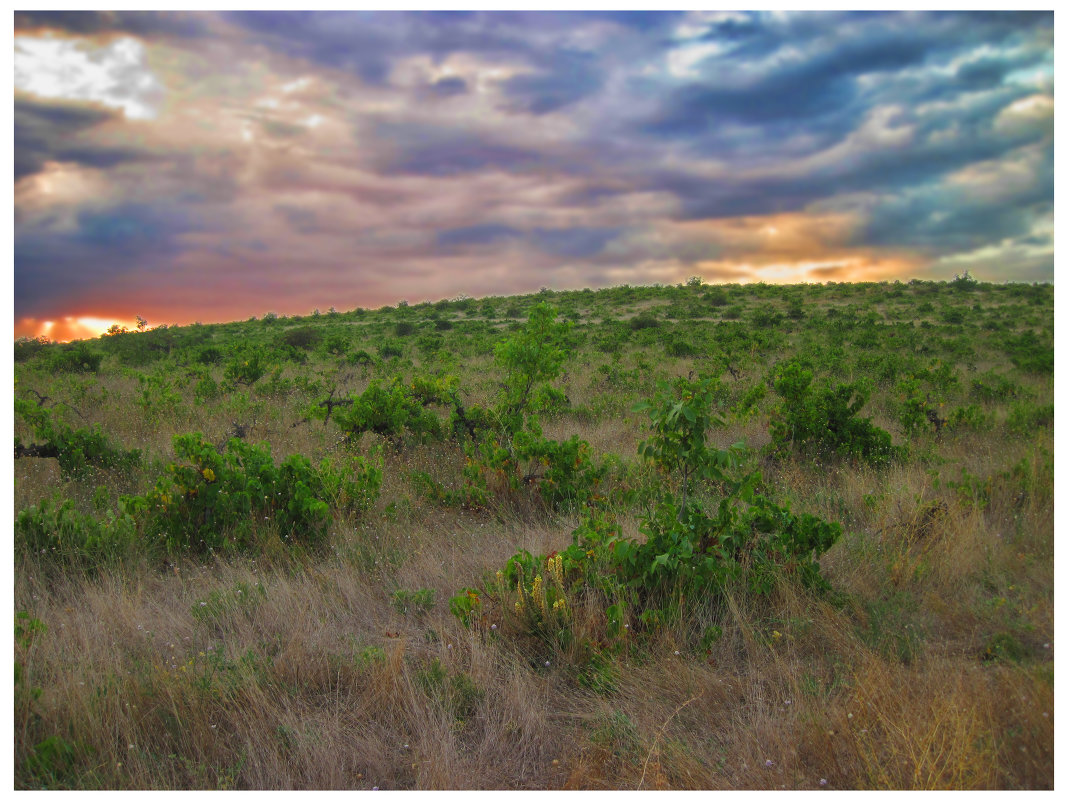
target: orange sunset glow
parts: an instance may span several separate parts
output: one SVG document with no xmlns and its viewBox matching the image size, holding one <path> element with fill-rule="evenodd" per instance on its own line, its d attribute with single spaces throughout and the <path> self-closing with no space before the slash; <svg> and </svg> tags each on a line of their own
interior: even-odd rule
<svg viewBox="0 0 1068 801">
<path fill-rule="evenodd" d="M 15 338 L 26 337 L 30 338 L 43 337 L 53 341 L 60 342 L 99 337 L 114 326 L 134 330 L 137 324 L 135 320 L 109 319 L 87 316 L 81 317 L 66 317 L 55 320 L 36 320 L 32 318 L 23 318 L 15 323 Z"/>
</svg>

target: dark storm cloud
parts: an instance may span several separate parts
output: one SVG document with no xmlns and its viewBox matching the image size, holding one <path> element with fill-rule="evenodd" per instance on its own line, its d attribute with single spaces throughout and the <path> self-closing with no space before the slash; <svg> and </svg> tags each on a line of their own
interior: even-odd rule
<svg viewBox="0 0 1068 801">
<path fill-rule="evenodd" d="M 113 33 L 126 33 L 145 38 L 166 37 L 198 37 L 206 34 L 207 28 L 204 18 L 187 12 L 113 11 L 14 11 L 14 26 L 16 34 L 44 30 L 61 31 L 73 34 L 89 35 Z"/>
<path fill-rule="evenodd" d="M 508 108 L 535 114 L 544 114 L 558 110 L 597 92 L 602 86 L 604 78 L 595 56 L 591 54 L 561 50 L 556 52 L 548 69 L 532 74 L 519 75 L 505 82 L 504 91 L 508 99 Z"/>
<path fill-rule="evenodd" d="M 464 94 L 468 92 L 469 88 L 466 81 L 462 78 L 454 76 L 440 79 L 429 85 L 430 92 L 439 97 L 449 97 Z"/>
<path fill-rule="evenodd" d="M 23 226 L 15 240 L 14 259 L 16 264 L 14 290 L 15 306 L 24 314 L 31 316 L 56 314 L 64 302 L 88 294 L 100 295 L 128 275 L 155 272 L 165 276 L 173 259 L 183 251 L 181 236 L 199 228 L 188 210 L 177 206 L 127 203 L 106 208 L 88 209 L 78 214 L 74 229 L 55 228 L 47 218 L 33 225 Z"/>
<path fill-rule="evenodd" d="M 546 155 L 530 147 L 512 145 L 497 137 L 482 133 L 475 129 L 468 130 L 411 123 L 376 122 L 369 125 L 365 129 L 380 150 L 371 166 L 384 173 L 404 173 L 443 177 L 490 170 L 509 172 L 521 172 L 547 163 Z"/>
<path fill-rule="evenodd" d="M 858 91 L 855 80 L 859 75 L 890 70 L 922 62 L 928 45 L 915 39 L 886 37 L 881 40 L 874 37 L 869 41 L 844 43 L 832 52 L 815 55 L 802 64 L 793 64 L 777 69 L 753 81 L 734 86 L 691 84 L 675 90 L 664 103 L 661 110 L 645 126 L 646 130 L 659 135 L 688 137 L 712 125 L 728 121 L 757 125 L 788 120 L 794 125 L 803 124 L 809 119 L 832 113 L 856 101 Z"/>
<path fill-rule="evenodd" d="M 476 54 L 526 64 L 532 71 L 509 79 L 504 88 L 508 108 L 538 114 L 557 110 L 598 91 L 603 83 L 602 61 L 605 53 L 582 51 L 552 44 L 555 32 L 566 33 L 585 23 L 608 23 L 634 35 L 660 28 L 679 15 L 634 12 L 577 14 L 545 12 L 449 12 L 425 13 L 391 12 L 231 12 L 225 18 L 263 38 L 273 49 L 311 62 L 355 73 L 371 85 L 385 84 L 394 63 L 413 54 L 428 54 L 437 62 L 454 53 Z M 454 94 L 467 88 L 454 78 L 434 85 L 443 94 Z"/>
<path fill-rule="evenodd" d="M 492 223 L 485 223 L 476 225 L 439 231 L 437 235 L 437 245 L 452 250 L 458 250 L 510 242 L 527 242 L 542 252 L 558 258 L 567 260 L 592 258 L 602 251 L 608 242 L 620 234 L 620 229 L 575 227 L 571 228 L 536 228 L 526 231 L 507 225 Z"/>
<path fill-rule="evenodd" d="M 14 105 L 14 136 L 15 148 L 14 171 L 16 181 L 41 171 L 47 161 L 78 163 L 87 167 L 108 168 L 127 162 L 143 160 L 150 157 L 150 153 L 138 148 L 101 145 L 84 140 L 80 135 L 104 123 L 118 119 L 120 113 L 97 106 L 59 101 L 52 102 L 16 97 Z"/>
<path fill-rule="evenodd" d="M 1053 170 L 1052 151 L 1046 150 L 1034 166 L 1037 180 L 1014 191 L 1006 190 L 992 179 L 988 190 L 995 193 L 993 198 L 975 197 L 976 190 L 943 185 L 935 182 L 919 186 L 911 191 L 890 195 L 877 204 L 866 225 L 854 233 L 855 241 L 874 246 L 906 245 L 933 253 L 946 254 L 973 249 L 1011 239 L 1021 243 L 1033 240 L 1032 228 L 1036 220 L 1046 217 L 1053 219 Z"/>
<path fill-rule="evenodd" d="M 439 245 L 450 248 L 491 244 L 521 236 L 522 232 L 509 226 L 498 224 L 480 224 L 471 226 L 438 231 L 437 236 L 437 241 Z"/>
<path fill-rule="evenodd" d="M 621 233 L 620 229 L 610 228 L 591 228 L 575 227 L 555 229 L 539 228 L 531 232 L 531 241 L 537 248 L 551 255 L 566 259 L 578 259 L 591 258 L 600 253 L 609 242 Z"/>
<path fill-rule="evenodd" d="M 791 129 L 810 133 L 815 125 L 822 141 L 850 131 L 877 100 L 905 103 L 934 99 L 936 95 L 955 96 L 974 89 L 998 87 L 1011 71 L 1040 63 L 1051 54 L 1044 46 L 1007 55 L 982 56 L 959 67 L 953 79 L 935 72 L 923 73 L 923 66 L 944 65 L 979 44 L 989 45 L 1015 40 L 1046 27 L 1052 19 L 1050 14 L 902 16 L 862 12 L 844 15 L 802 14 L 781 21 L 759 13 L 711 26 L 699 41 L 722 44 L 723 51 L 700 62 L 701 76 L 669 89 L 656 111 L 641 123 L 640 130 L 658 137 L 705 144 L 705 151 L 715 151 L 720 138 L 704 136 L 731 123 L 752 128 L 754 147 L 763 146 Z M 886 82 L 893 88 L 881 98 L 878 87 Z M 922 75 L 895 80 L 899 73 Z"/>
<path fill-rule="evenodd" d="M 295 263 L 305 277 L 391 303 L 413 282 L 436 296 L 531 291 L 552 278 L 584 284 L 678 280 L 696 272 L 723 280 L 760 279 L 753 265 L 774 265 L 776 281 L 790 275 L 793 263 L 822 264 L 796 277 L 851 278 L 862 260 L 920 273 L 984 264 L 990 275 L 1052 275 L 1053 13 L 898 13 L 458 12 L 310 12 L 202 13 L 17 12 L 15 35 L 28 37 L 15 103 L 16 313 L 61 313 L 55 298 L 114 292 L 140 273 L 192 299 L 200 292 L 190 270 L 228 287 L 248 287 L 243 303 L 272 307 L 267 288 L 283 286 L 296 298 Z M 138 38 L 137 47 L 106 53 L 118 33 Z M 128 90 L 143 75 L 152 97 Z M 43 171 L 49 161 L 91 168 Z M 64 57 L 82 75 L 66 84 Z M 60 63 L 41 81 L 44 66 L 33 55 Z M 54 84 L 65 101 L 40 98 Z M 71 39 L 64 49 L 32 40 Z M 997 267 L 1002 252 L 1020 267 Z M 778 246 L 764 230 L 781 231 Z"/>
</svg>

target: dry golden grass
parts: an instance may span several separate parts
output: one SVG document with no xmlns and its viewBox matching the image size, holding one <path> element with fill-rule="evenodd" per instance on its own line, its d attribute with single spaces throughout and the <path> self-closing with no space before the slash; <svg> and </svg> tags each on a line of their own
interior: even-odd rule
<svg viewBox="0 0 1068 801">
<path fill-rule="evenodd" d="M 295 557 L 280 546 L 259 556 L 158 566 L 132 565 L 94 575 L 58 571 L 21 555 L 14 570 L 14 607 L 48 627 L 14 647 L 23 672 L 14 703 L 16 785 L 113 789 L 821 789 L 1033 789 L 1053 786 L 1053 519 L 1051 433 L 1011 435 L 1000 418 L 989 432 L 931 434 L 917 443 L 913 458 L 878 471 L 842 462 L 819 468 L 800 460 L 757 460 L 769 485 L 795 510 L 842 521 L 845 533 L 821 564 L 836 594 L 820 599 L 787 584 L 761 600 L 735 592 L 720 609 L 698 610 L 690 622 L 667 627 L 632 652 L 615 656 L 598 685 L 540 643 L 481 626 L 466 630 L 447 609 L 450 596 L 500 567 L 520 548 L 541 555 L 569 545 L 578 515 L 550 515 L 528 498 L 486 513 L 440 507 L 421 494 L 407 476 L 421 470 L 448 487 L 459 487 L 462 456 L 439 444 L 383 450 L 383 498 L 363 521 L 339 515 L 324 551 Z M 233 419 L 221 406 L 194 406 L 191 386 L 183 389 L 185 418 L 153 422 L 136 412 L 137 381 L 108 376 L 109 403 L 92 406 L 88 417 L 125 445 L 145 449 L 150 459 L 169 459 L 172 433 L 196 429 L 221 443 Z M 316 460 L 336 452 L 337 428 L 301 421 L 296 401 L 270 401 L 250 438 L 270 440 L 274 454 L 302 453 Z M 644 433 L 636 414 L 614 416 L 561 415 L 544 423 L 548 437 L 584 437 L 595 451 L 631 459 Z M 95 483 L 64 481 L 51 459 L 15 462 L 14 509 L 24 509 L 57 492 L 87 510 Z M 767 414 L 712 432 L 719 447 L 741 440 L 756 450 L 768 442 Z M 602 392 L 589 377 L 605 357 L 573 368 L 565 384 L 573 405 L 592 407 Z M 490 397 L 497 387 L 491 357 L 481 356 L 462 368 L 471 401 Z M 393 601 L 395 591 L 432 590 L 434 606 L 402 612 Z M 54 735 L 73 745 L 72 755 L 34 764 L 41 743 Z M 724 636 L 705 651 L 693 647 L 695 629 L 721 624 Z M 1052 403 L 1051 381 L 1026 380 L 1038 403 Z M 102 476 L 113 498 L 149 480 L 138 474 L 130 485 Z M 959 489 L 962 467 L 983 485 L 981 499 Z M 603 610 L 592 602 L 580 609 L 591 631 L 602 625 Z M 640 536 L 635 513 L 620 519 L 625 535 Z M 685 376 L 692 362 L 676 360 L 669 371 Z M 369 379 L 356 373 L 345 387 L 361 390 Z M 762 377 L 763 366 L 751 365 L 745 384 Z M 1031 479 L 1011 475 L 1019 463 Z"/>
</svg>

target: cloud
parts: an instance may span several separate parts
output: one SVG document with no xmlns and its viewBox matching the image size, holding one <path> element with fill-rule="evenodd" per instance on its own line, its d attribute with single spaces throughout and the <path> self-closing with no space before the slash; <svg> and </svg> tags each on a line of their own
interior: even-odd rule
<svg viewBox="0 0 1068 801">
<path fill-rule="evenodd" d="M 154 319 L 223 319 L 257 313 L 392 302 L 417 286 L 421 298 L 529 291 L 540 287 L 683 280 L 694 273 L 719 280 L 814 280 L 951 274 L 964 268 L 1013 275 L 1052 275 L 1053 14 L 796 13 L 682 12 L 587 12 L 115 14 L 16 14 L 16 49 L 59 54 L 39 70 L 24 59 L 15 95 L 15 313 L 40 319 L 90 315 L 89 304 L 137 304 L 137 312 Z"/>
<path fill-rule="evenodd" d="M 106 168 L 150 158 L 151 154 L 142 148 L 103 144 L 83 135 L 117 119 L 116 113 L 104 108 L 62 101 L 40 101 L 17 95 L 14 104 L 15 182 L 42 171 L 48 162 L 72 162 L 89 167 Z"/>
<path fill-rule="evenodd" d="M 126 33 L 145 38 L 164 37 L 199 37 L 205 35 L 209 27 L 204 17 L 187 12 L 95 11 L 14 11 L 14 26 L 16 34 L 50 31 L 81 35 L 90 35 L 114 33 Z"/>
<path fill-rule="evenodd" d="M 505 225 L 490 223 L 446 230 L 437 232 L 437 243 L 446 248 L 477 246 L 496 243 L 521 236 L 522 232 Z"/>
<path fill-rule="evenodd" d="M 553 256 L 568 260 L 591 258 L 603 251 L 607 244 L 621 233 L 620 229 L 610 228 L 596 228 L 573 227 L 553 229 L 538 228 L 531 232 L 531 241 L 539 249 Z"/>
<path fill-rule="evenodd" d="M 15 89 L 44 98 L 88 101 L 119 109 L 130 119 L 147 119 L 156 116 L 156 107 L 162 97 L 162 88 L 144 64 L 144 48 L 140 41 L 130 37 L 124 37 L 99 45 L 49 36 L 41 37 L 21 36 L 15 40 Z"/>
<path fill-rule="evenodd" d="M 370 140 L 379 149 L 375 159 L 367 166 L 386 173 L 404 173 L 446 177 L 487 170 L 498 170 L 508 172 L 531 170 L 544 164 L 544 155 L 537 150 L 523 145 L 512 145 L 505 139 L 473 129 L 449 128 L 420 123 L 400 123 L 388 121 L 375 121 L 365 128 Z"/>
<path fill-rule="evenodd" d="M 456 76 L 452 76 L 439 79 L 430 84 L 429 88 L 434 95 L 442 98 L 465 94 L 469 91 L 469 87 L 467 83 L 463 78 Z"/>
<path fill-rule="evenodd" d="M 550 67 L 533 73 L 521 74 L 507 80 L 502 87 L 508 101 L 507 108 L 534 114 L 544 114 L 559 110 L 596 92 L 602 87 L 604 79 L 594 54 L 570 51 L 561 49 L 554 54 Z"/>
</svg>

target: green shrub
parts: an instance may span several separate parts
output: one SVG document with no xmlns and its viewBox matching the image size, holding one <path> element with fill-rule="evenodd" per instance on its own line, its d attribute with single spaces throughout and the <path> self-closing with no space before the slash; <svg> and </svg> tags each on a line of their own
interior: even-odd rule
<svg viewBox="0 0 1068 801">
<path fill-rule="evenodd" d="M 400 344 L 388 343 L 379 348 L 378 354 L 381 359 L 386 360 L 396 358 L 400 358 L 404 356 L 404 349 Z"/>
<path fill-rule="evenodd" d="M 572 626 L 575 603 L 598 595 L 604 603 L 603 629 L 590 636 L 602 642 L 621 643 L 629 635 L 656 630 L 660 625 L 708 602 L 717 603 L 726 587 L 740 583 L 754 593 L 766 593 L 788 573 L 796 576 L 809 587 L 826 588 L 815 560 L 840 537 L 841 527 L 810 515 L 796 515 L 756 492 L 763 479 L 755 471 L 735 481 L 727 472 L 738 465 L 740 449 L 721 451 L 706 445 L 707 430 L 718 420 L 711 411 L 709 380 L 663 385 L 654 400 L 639 407 L 649 412 L 651 435 L 639 452 L 663 470 L 678 474 L 683 489 L 681 501 L 669 492 L 641 519 L 642 540 L 625 538 L 612 518 L 593 508 L 572 535 L 572 544 L 562 552 L 536 557 L 522 550 L 478 589 L 465 588 L 451 600 L 450 609 L 467 626 L 485 623 L 491 605 L 505 622 L 505 631 L 535 638 L 556 650 L 585 653 Z M 693 482 L 712 480 L 726 492 L 711 510 L 690 497 Z"/>
<path fill-rule="evenodd" d="M 21 337 L 17 338 L 14 344 L 14 361 L 18 363 L 29 361 L 34 358 L 51 343 L 47 338 L 42 336 L 37 338 Z"/>
<path fill-rule="evenodd" d="M 49 351 L 44 361 L 44 365 L 51 373 L 68 372 L 98 372 L 104 354 L 91 350 L 83 341 L 74 344 L 57 346 Z"/>
<path fill-rule="evenodd" d="M 955 409 L 950 415 L 947 422 L 949 427 L 953 429 L 966 429 L 976 431 L 983 431 L 988 430 L 991 424 L 991 419 L 989 415 L 985 414 L 977 404 L 971 404 Z"/>
<path fill-rule="evenodd" d="M 54 501 L 43 499 L 40 504 L 21 511 L 15 521 L 15 551 L 33 553 L 39 558 L 67 566 L 91 570 L 121 559 L 134 551 L 138 543 L 133 519 L 123 512 L 116 514 L 108 513 L 103 521 L 75 510 L 73 501 L 67 499 L 57 506 Z"/>
<path fill-rule="evenodd" d="M 635 331 L 660 327 L 661 323 L 653 313 L 645 311 L 633 317 L 628 322 L 630 329 Z"/>
<path fill-rule="evenodd" d="M 182 406 L 182 398 L 175 390 L 174 384 L 167 375 L 160 373 L 148 375 L 139 372 L 138 379 L 140 390 L 137 401 L 147 420 L 154 423 L 166 418 L 173 419 L 177 416 Z"/>
<path fill-rule="evenodd" d="M 16 436 L 15 445 L 15 457 L 26 456 L 56 457 L 63 476 L 79 479 L 91 473 L 91 467 L 127 473 L 141 462 L 140 450 L 126 450 L 113 444 L 99 427 L 73 429 L 57 419 L 52 412 L 23 399 L 15 399 L 15 413 L 33 428 L 35 437 L 44 443 L 25 447 Z"/>
<path fill-rule="evenodd" d="M 764 304 L 752 312 L 751 318 L 752 324 L 760 328 L 775 328 L 782 324 L 784 319 L 783 315 L 772 306 L 768 304 Z"/>
<path fill-rule="evenodd" d="M 981 374 L 971 381 L 971 396 L 979 400 L 989 402 L 998 401 L 1005 401 L 1021 397 L 1023 393 L 1022 387 L 1011 380 L 991 370 Z"/>
<path fill-rule="evenodd" d="M 812 387 L 813 374 L 795 360 L 776 366 L 773 387 L 782 400 L 770 418 L 771 452 L 779 454 L 795 451 L 818 457 L 837 456 L 857 459 L 875 465 L 887 464 L 896 454 L 889 433 L 873 425 L 870 419 L 857 417 L 870 395 L 870 388 L 863 382 L 817 388 Z"/>
<path fill-rule="evenodd" d="M 1004 337 L 1003 342 L 1003 349 L 1015 366 L 1026 372 L 1052 375 L 1054 367 L 1054 357 L 1052 343 L 1048 344 L 1041 342 L 1033 331 L 1028 330 L 1015 337 Z"/>
<path fill-rule="evenodd" d="M 1054 418 L 1054 410 L 1052 405 L 1036 406 L 1028 403 L 1014 402 L 1010 406 L 1005 425 L 1011 431 L 1018 434 L 1030 434 L 1037 428 L 1052 425 Z"/>
<path fill-rule="evenodd" d="M 279 341 L 283 344 L 289 347 L 305 350 L 310 350 L 320 343 L 323 338 L 323 333 L 320 327 L 314 326 L 303 326 L 291 329 L 285 332 L 279 337 Z"/>
<path fill-rule="evenodd" d="M 406 385 L 396 377 L 387 384 L 377 380 L 372 382 L 362 394 L 351 396 L 352 404 L 338 408 L 334 413 L 335 422 L 353 443 L 364 433 L 369 432 L 385 437 L 398 445 L 406 435 L 417 441 L 442 438 L 444 432 L 439 417 L 427 408 L 429 404 L 443 401 L 439 396 L 428 397 L 419 393 L 416 383 Z"/>
<path fill-rule="evenodd" d="M 251 386 L 257 382 L 267 371 L 269 366 L 262 349 L 246 345 L 236 350 L 231 360 L 226 366 L 224 373 L 225 378 L 229 383 Z"/>
<path fill-rule="evenodd" d="M 252 548 L 257 529 L 273 526 L 288 545 L 322 543 L 332 520 L 332 507 L 360 513 L 376 500 L 381 481 L 381 468 L 354 457 L 340 472 L 325 460 L 317 469 L 303 456 L 293 454 L 276 466 L 267 445 L 259 446 L 232 438 L 222 453 L 197 433 L 175 436 L 174 443 L 176 455 L 185 462 L 170 465 L 167 472 L 147 495 L 123 498 L 124 507 L 135 513 L 148 535 L 162 542 L 168 552 L 208 553 L 214 551 L 240 551 Z"/>
<path fill-rule="evenodd" d="M 194 387 L 194 398 L 196 403 L 203 404 L 218 399 L 221 395 L 221 391 L 219 385 L 210 374 L 203 374 Z"/>
<path fill-rule="evenodd" d="M 222 349 L 216 346 L 204 346 L 199 349 L 195 356 L 195 360 L 204 365 L 217 365 L 222 363 L 224 356 Z"/>
</svg>

